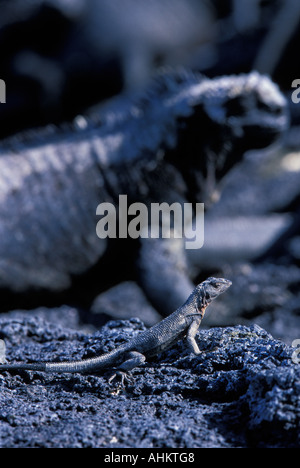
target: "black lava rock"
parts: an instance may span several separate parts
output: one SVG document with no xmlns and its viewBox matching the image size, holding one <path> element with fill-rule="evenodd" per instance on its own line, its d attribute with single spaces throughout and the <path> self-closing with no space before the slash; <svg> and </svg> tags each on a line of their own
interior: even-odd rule
<svg viewBox="0 0 300 468">
<path fill-rule="evenodd" d="M 23 371 L 20 375 L 7 373 L 0 374 L 0 447 L 149 447 L 188 447 L 299 447 L 300 368 L 293 356 L 294 349 L 275 339 L 259 326 L 253 324 L 249 327 L 239 325 L 234 327 L 200 330 L 197 339 L 201 352 L 199 356 L 191 355 L 183 343 L 179 343 L 173 348 L 139 368 L 133 370 L 125 389 L 108 383 L 109 371 L 104 375 L 50 374 Z M 0 320 L 0 336 L 7 344 L 7 360 L 12 361 L 62 360 L 90 357 L 109 350 L 127 340 L 145 328 L 142 322 L 137 319 L 110 322 L 94 334 L 86 334 L 47 322 L 40 318 L 14 318 L 3 315 Z"/>
</svg>

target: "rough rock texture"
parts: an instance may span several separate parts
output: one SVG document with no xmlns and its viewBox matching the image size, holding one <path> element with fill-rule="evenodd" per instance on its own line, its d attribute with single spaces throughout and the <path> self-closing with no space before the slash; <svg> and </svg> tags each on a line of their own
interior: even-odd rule
<svg viewBox="0 0 300 468">
<path fill-rule="evenodd" d="M 300 377 L 300 367 L 292 361 L 293 348 L 272 338 L 266 331 L 256 325 L 200 330 L 197 340 L 202 353 L 198 356 L 191 355 L 182 342 L 159 357 L 132 372 L 132 380 L 124 390 L 108 384 L 109 372 L 102 376 L 84 376 L 77 374 L 45 374 L 37 372 L 23 372 L 19 375 L 0 374 L 0 447 L 189 447 L 299 447 L 300 399 L 299 395 Z M 50 323 L 41 318 L 22 318 L 21 312 L 18 317 L 11 314 L 3 315 L 0 320 L 1 337 L 6 340 L 8 361 L 21 361 L 72 359 L 92 356 L 97 353 L 105 352 L 144 329 L 143 323 L 137 319 L 110 322 L 94 334 L 87 334 Z"/>
</svg>

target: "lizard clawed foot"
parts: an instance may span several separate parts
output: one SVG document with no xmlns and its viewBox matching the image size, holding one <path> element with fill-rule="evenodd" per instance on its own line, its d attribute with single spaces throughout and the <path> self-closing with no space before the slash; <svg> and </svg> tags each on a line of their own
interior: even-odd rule
<svg viewBox="0 0 300 468">
<path fill-rule="evenodd" d="M 108 380 L 109 384 L 110 384 L 115 380 L 120 379 L 119 387 L 125 387 L 125 382 L 131 382 L 131 379 L 127 373 L 123 371 L 119 371 L 118 369 Z"/>
</svg>

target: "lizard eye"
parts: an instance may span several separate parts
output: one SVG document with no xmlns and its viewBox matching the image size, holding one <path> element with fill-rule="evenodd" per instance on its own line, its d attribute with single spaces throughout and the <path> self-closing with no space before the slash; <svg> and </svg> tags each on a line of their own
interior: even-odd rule
<svg viewBox="0 0 300 468">
<path fill-rule="evenodd" d="M 208 281 L 209 281 L 209 285 L 215 289 L 217 289 L 220 283 L 217 279 L 211 278 L 209 278 Z"/>
</svg>

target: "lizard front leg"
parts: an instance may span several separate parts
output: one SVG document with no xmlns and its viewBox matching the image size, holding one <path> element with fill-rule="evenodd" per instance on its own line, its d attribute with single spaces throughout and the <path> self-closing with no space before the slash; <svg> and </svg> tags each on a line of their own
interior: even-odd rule
<svg viewBox="0 0 300 468">
<path fill-rule="evenodd" d="M 192 352 L 196 355 L 200 354 L 200 351 L 198 346 L 195 340 L 196 335 L 201 322 L 201 317 L 199 320 L 198 316 L 191 324 L 187 332 L 186 338 L 188 346 Z"/>
</svg>

